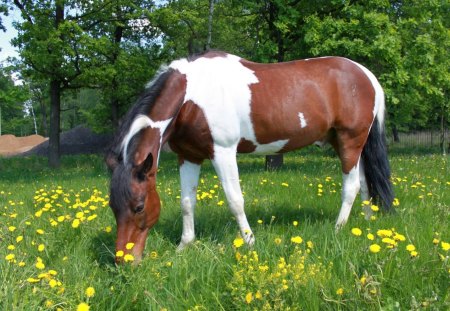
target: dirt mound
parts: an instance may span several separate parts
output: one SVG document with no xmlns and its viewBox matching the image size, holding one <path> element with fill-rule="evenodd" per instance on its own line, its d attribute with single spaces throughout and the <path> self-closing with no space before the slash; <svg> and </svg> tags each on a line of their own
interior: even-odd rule
<svg viewBox="0 0 450 311">
<path fill-rule="evenodd" d="M 11 156 L 19 154 L 25 152 L 42 143 L 48 139 L 42 136 L 38 135 L 34 135 L 23 137 L 17 137 L 13 135 L 2 135 L 0 138 L 0 156 Z"/>
<path fill-rule="evenodd" d="M 108 134 L 98 134 L 83 126 L 78 126 L 66 132 L 60 134 L 60 150 L 62 155 L 79 154 L 102 153 L 106 150 L 112 140 L 112 135 Z M 38 135 L 33 135 L 25 137 L 16 137 L 13 135 L 4 135 L 0 137 L 0 156 L 13 156 L 17 155 L 24 156 L 31 155 L 48 156 L 48 151 L 49 143 L 48 139 Z"/>
<path fill-rule="evenodd" d="M 60 149 L 61 155 L 83 154 L 104 153 L 109 146 L 112 140 L 112 135 L 108 134 L 98 134 L 83 126 L 78 126 L 66 132 L 60 134 Z M 22 154 L 23 155 L 34 155 L 47 156 L 49 143 L 50 142 L 46 141 L 34 148 Z"/>
</svg>

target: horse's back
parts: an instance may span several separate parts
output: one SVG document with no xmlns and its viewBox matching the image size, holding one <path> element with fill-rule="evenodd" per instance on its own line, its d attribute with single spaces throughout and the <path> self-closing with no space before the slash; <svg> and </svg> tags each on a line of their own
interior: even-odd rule
<svg viewBox="0 0 450 311">
<path fill-rule="evenodd" d="M 373 113 L 367 113 L 374 110 L 374 86 L 367 74 L 361 66 L 345 58 L 337 57 L 327 57 L 272 64 L 263 64 L 255 63 L 227 54 L 215 53 L 173 66 L 186 76 L 187 84 L 185 101 L 194 104 L 198 109 L 190 109 L 185 113 L 196 113 L 191 117 L 181 116 L 185 120 L 197 119 L 192 125 L 192 134 L 197 130 L 199 134 L 210 131 L 212 144 L 234 148 L 241 152 L 271 153 L 288 151 L 302 147 L 318 141 L 326 141 L 332 129 L 357 127 L 357 122 L 364 127 L 369 127 L 374 117 Z"/>
</svg>

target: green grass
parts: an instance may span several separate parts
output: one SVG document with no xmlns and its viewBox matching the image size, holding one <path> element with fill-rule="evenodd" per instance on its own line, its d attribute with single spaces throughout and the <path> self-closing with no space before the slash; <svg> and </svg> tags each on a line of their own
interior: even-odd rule
<svg viewBox="0 0 450 311">
<path fill-rule="evenodd" d="M 107 204 L 109 174 L 100 156 L 64 157 L 60 171 L 46 169 L 46 158 L 0 159 L 0 310 L 76 310 L 80 303 L 86 303 L 94 310 L 296 310 L 414 310 L 421 309 L 442 310 L 450 308 L 449 285 L 450 268 L 449 253 L 442 242 L 450 242 L 450 158 L 437 155 L 391 155 L 391 162 L 396 195 L 400 202 L 396 215 L 376 215 L 376 219 L 367 222 L 361 214 L 361 201 L 357 199 L 348 224 L 338 234 L 333 230 L 340 206 L 341 177 L 338 160 L 328 154 L 309 149 L 285 156 L 285 164 L 281 171 L 270 173 L 264 171 L 263 157 L 243 156 L 239 158 L 242 186 L 245 193 L 247 216 L 256 236 L 256 244 L 252 250 L 246 246 L 234 247 L 233 242 L 239 242 L 238 227 L 226 206 L 223 192 L 210 163 L 204 164 L 199 191 L 200 200 L 196 210 L 197 241 L 182 252 L 175 252 L 181 233 L 181 219 L 178 196 L 180 191 L 177 162 L 173 155 L 163 155 L 158 179 L 162 206 L 161 219 L 148 236 L 144 260 L 139 266 L 125 265 L 117 267 L 114 263 L 115 220 Z M 390 250 L 377 234 L 378 229 L 388 229 L 405 237 Z M 378 253 L 370 253 L 369 246 L 376 243 L 382 247 Z M 417 256 L 413 256 L 405 247 L 409 244 L 415 245 Z M 350 232 L 352 228 L 362 229 L 362 236 L 356 236 Z M 95 288 L 95 295 L 87 298 L 87 287 Z M 292 237 L 302 237 L 302 244 L 291 242 Z M 78 228 L 73 228 L 74 219 L 81 219 Z M 374 234 L 375 240 L 371 241 L 366 236 L 368 232 Z M 45 267 L 37 268 L 38 256 Z M 38 251 L 42 243 L 44 250 Z"/>
</svg>

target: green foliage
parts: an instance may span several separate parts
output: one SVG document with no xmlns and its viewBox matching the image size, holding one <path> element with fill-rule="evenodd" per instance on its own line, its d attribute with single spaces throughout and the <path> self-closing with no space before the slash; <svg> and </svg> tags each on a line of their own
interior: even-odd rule
<svg viewBox="0 0 450 311">
<path fill-rule="evenodd" d="M 275 0 L 257 1 L 215 0 L 211 28 L 211 48 L 224 50 L 258 62 L 287 61 L 315 56 L 340 55 L 360 62 L 376 74 L 385 89 L 387 101 L 388 125 L 399 130 L 429 128 L 448 123 L 450 111 L 448 95 L 450 86 L 449 59 L 450 42 L 448 1 L 331 1 Z M 20 48 L 25 66 L 22 70 L 24 77 L 38 84 L 47 78 L 60 79 L 62 88 L 93 87 L 99 89 L 101 96 L 81 110 L 84 118 L 79 119 L 102 131 L 113 128 L 161 64 L 190 54 L 204 51 L 208 43 L 209 0 L 190 0 L 157 2 L 141 0 L 120 2 L 84 1 L 65 3 L 66 15 L 63 22 L 55 29 L 53 17 L 55 6 L 51 1 L 26 1 L 25 10 L 31 17 L 18 24 L 19 35 L 14 42 Z"/>
<path fill-rule="evenodd" d="M 25 103 L 29 103 L 29 91 L 26 85 L 15 85 L 13 80 L 11 77 L 11 71 L 7 68 L 0 67 L 0 110 L 1 117 L 0 124 L 1 130 L 0 134 L 13 134 L 17 136 L 23 136 L 33 134 L 34 132 L 32 116 L 30 115 L 29 111 L 25 111 L 26 108 Z"/>
</svg>

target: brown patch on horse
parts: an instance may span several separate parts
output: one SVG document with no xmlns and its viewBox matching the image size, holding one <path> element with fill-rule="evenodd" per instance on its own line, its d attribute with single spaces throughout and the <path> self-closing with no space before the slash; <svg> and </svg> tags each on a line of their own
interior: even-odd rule
<svg viewBox="0 0 450 311">
<path fill-rule="evenodd" d="M 353 63 L 343 58 L 335 57 L 320 59 L 315 59 L 276 64 L 259 64 L 246 61 L 241 61 L 243 65 L 253 70 L 260 83 L 249 85 L 252 92 L 251 117 L 257 142 L 261 144 L 265 144 L 280 140 L 289 140 L 280 152 L 285 152 L 301 148 L 317 141 L 325 142 L 335 135 L 329 131 L 336 130 L 337 142 L 345 145 L 337 149 L 340 156 L 347 164 L 343 165 L 344 172 L 348 171 L 348 167 L 356 165 L 355 158 L 352 154 L 360 153 L 367 137 L 368 130 L 373 120 L 373 114 L 368 112 L 373 111 L 375 94 L 372 84 L 364 72 Z M 269 97 L 270 101 L 279 104 L 273 105 L 266 104 Z M 347 140 L 351 141 L 352 146 L 345 146 Z M 302 114 L 304 125 L 298 113 Z M 359 138 L 355 142 L 352 138 Z M 277 79 L 272 78 L 277 75 Z"/>
<path fill-rule="evenodd" d="M 193 163 L 200 164 L 202 163 L 204 159 L 212 159 L 214 156 L 213 140 L 210 129 L 205 116 L 201 108 L 191 101 L 187 101 L 182 107 L 177 118 L 174 123 L 172 129 L 172 133 L 169 142 L 169 146 L 175 153 L 183 155 L 183 158 Z"/>
<path fill-rule="evenodd" d="M 175 117 L 176 111 L 174 112 L 181 104 L 184 99 L 185 91 L 187 83 L 185 75 L 182 74 L 177 71 L 174 71 L 167 80 L 160 94 L 157 98 L 154 105 L 154 109 L 151 110 L 149 117 L 154 121 L 160 121 L 165 120 L 171 117 Z M 156 108 L 161 107 L 160 110 Z"/>
<path fill-rule="evenodd" d="M 252 141 L 247 140 L 244 138 L 242 138 L 239 143 L 237 147 L 237 152 L 240 153 L 251 153 L 255 151 L 257 147 Z"/>
</svg>

